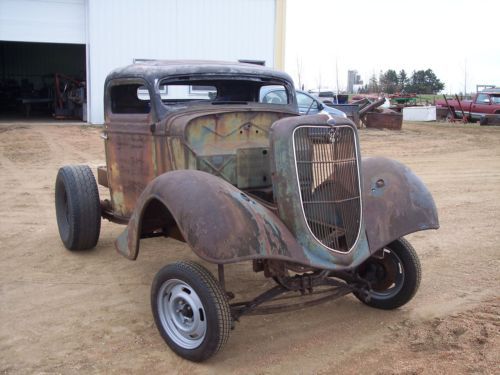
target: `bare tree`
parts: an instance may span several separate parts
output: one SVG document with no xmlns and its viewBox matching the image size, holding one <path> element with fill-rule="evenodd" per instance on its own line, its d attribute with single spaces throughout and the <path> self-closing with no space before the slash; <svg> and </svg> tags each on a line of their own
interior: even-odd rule
<svg viewBox="0 0 500 375">
<path fill-rule="evenodd" d="M 367 88 L 369 93 L 379 93 L 379 83 L 377 77 L 375 73 L 374 72 L 369 80 L 368 86 Z"/>
<path fill-rule="evenodd" d="M 297 61 L 296 59 L 297 64 L 297 68 L 298 84 L 299 89 L 303 89 L 302 84 L 302 72 L 303 68 L 302 59 L 297 56 Z"/>
<path fill-rule="evenodd" d="M 317 80 L 318 94 L 319 96 L 319 92 L 321 91 L 322 78 L 321 71 L 319 71 Z"/>
</svg>

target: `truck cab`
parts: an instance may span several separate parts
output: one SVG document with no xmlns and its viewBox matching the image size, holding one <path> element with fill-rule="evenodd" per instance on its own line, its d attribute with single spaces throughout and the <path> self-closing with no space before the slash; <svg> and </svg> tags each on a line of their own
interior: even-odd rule
<svg viewBox="0 0 500 375">
<path fill-rule="evenodd" d="M 241 189 L 258 189 L 265 191 L 272 187 L 269 164 L 269 133 L 272 124 L 281 118 L 298 115 L 298 108 L 292 82 L 288 75 L 251 64 L 196 62 L 184 61 L 180 63 L 166 61 L 137 64 L 112 72 L 105 82 L 105 128 L 104 132 L 107 166 L 101 173 L 101 182 L 108 185 L 111 195 L 109 207 L 109 216 L 125 219 L 130 217 L 140 194 L 151 180 L 168 171 L 180 169 L 197 169 L 217 176 Z M 267 87 L 280 88 L 284 100 L 280 102 L 267 101 L 261 94 Z"/>
<path fill-rule="evenodd" d="M 470 113 L 472 118 L 480 118 L 484 114 L 500 114 L 500 89 L 490 89 L 490 90 L 479 92 L 475 97 L 471 105 Z"/>
</svg>

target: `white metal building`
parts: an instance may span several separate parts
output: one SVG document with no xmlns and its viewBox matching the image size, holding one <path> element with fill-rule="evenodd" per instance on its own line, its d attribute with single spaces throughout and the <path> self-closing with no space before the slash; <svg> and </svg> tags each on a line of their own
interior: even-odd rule
<svg viewBox="0 0 500 375">
<path fill-rule="evenodd" d="M 81 76 L 87 83 L 87 113 L 89 123 L 99 124 L 103 123 L 103 86 L 106 75 L 114 68 L 130 64 L 136 59 L 191 59 L 234 60 L 243 59 L 265 60 L 267 66 L 283 69 L 284 61 L 285 0 L 48 0 L 0 0 L 0 57 L 2 61 L 0 74 L 5 82 L 21 81 L 23 76 L 33 86 L 38 84 L 35 78 L 56 70 L 68 75 Z"/>
</svg>

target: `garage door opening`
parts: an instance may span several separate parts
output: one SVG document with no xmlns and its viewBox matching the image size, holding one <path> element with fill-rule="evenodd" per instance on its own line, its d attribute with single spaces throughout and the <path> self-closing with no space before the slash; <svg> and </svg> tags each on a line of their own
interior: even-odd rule
<svg viewBox="0 0 500 375">
<path fill-rule="evenodd" d="M 86 121 L 86 58 L 85 45 L 73 44 L 14 42 L 0 41 L 0 119 L 31 121 L 52 119 L 57 120 L 77 120 Z"/>
</svg>

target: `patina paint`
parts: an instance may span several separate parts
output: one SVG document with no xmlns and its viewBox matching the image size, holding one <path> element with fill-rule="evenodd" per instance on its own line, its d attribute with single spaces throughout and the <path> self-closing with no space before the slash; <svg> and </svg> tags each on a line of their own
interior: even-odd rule
<svg viewBox="0 0 500 375">
<path fill-rule="evenodd" d="M 305 125 L 324 127 L 333 126 L 330 117 L 326 115 L 316 115 L 283 119 L 273 124 L 271 131 L 271 146 L 273 186 L 275 194 L 278 198 L 277 203 L 280 218 L 296 237 L 301 246 L 306 249 L 308 258 L 312 263 L 321 264 L 321 268 L 336 269 L 342 269 L 356 266 L 369 257 L 370 253 L 362 219 L 359 225 L 358 239 L 352 249 L 346 253 L 331 251 L 316 240 L 308 228 L 303 212 L 300 196 L 300 190 L 297 180 L 292 134 L 296 128 Z M 336 125 L 350 125 L 355 131 L 355 126 L 350 120 L 338 118 Z M 358 164 L 360 159 L 358 149 Z"/>
<path fill-rule="evenodd" d="M 186 241 L 197 255 L 206 260 L 216 263 L 230 263 L 243 260 L 260 259 L 279 259 L 299 263 L 310 264 L 302 249 L 288 229 L 274 213 L 238 189 L 223 180 L 205 172 L 189 170 L 167 172 L 153 180 L 144 191 L 139 200 L 127 227 L 116 242 L 116 246 L 119 252 L 132 260 L 137 257 L 142 229 L 143 215 L 149 203 L 153 200 L 161 202 L 175 220 L 175 222 Z M 197 199 L 192 197 L 204 197 Z"/>
<path fill-rule="evenodd" d="M 122 223 L 128 220 L 128 226 L 115 243 L 119 252 L 131 259 L 137 258 L 140 238 L 161 235 L 184 239 L 200 257 L 214 263 L 225 263 L 261 259 L 278 260 L 313 268 L 334 270 L 353 269 L 373 253 L 400 236 L 420 230 L 438 228 L 436 208 L 427 188 L 410 170 L 399 163 L 386 159 L 368 159 L 361 161 L 356 128 L 351 121 L 326 115 L 300 116 L 289 76 L 266 68 L 226 64 L 214 65 L 189 62 L 155 62 L 116 70 L 106 80 L 106 135 L 107 175 L 100 178 L 110 186 L 111 204 L 102 203 L 104 217 Z M 351 126 L 356 137 L 351 147 L 355 148 L 360 180 L 362 208 L 356 241 L 348 251 L 333 251 L 320 243 L 308 228 L 301 202 L 293 146 L 293 130 L 302 125 L 330 128 L 337 126 Z M 169 77 L 174 80 L 185 74 L 196 77 L 238 74 L 237 66 L 241 68 L 241 77 L 257 81 L 263 79 L 283 84 L 290 92 L 288 104 L 280 106 L 260 103 L 230 104 L 197 103 L 170 107 L 164 105 L 158 91 L 158 82 Z M 110 110 L 109 87 L 125 82 L 142 82 L 151 94 L 150 114 L 113 114 Z M 253 194 L 252 188 L 268 189 L 271 199 L 265 202 Z M 314 145 L 316 152 L 325 153 L 321 145 Z M 314 181 L 314 189 L 319 189 L 323 181 Z M 312 172 L 316 177 L 319 171 L 313 167 Z"/>
<path fill-rule="evenodd" d="M 365 224 L 368 241 L 372 252 L 377 250 L 396 239 L 413 232 L 430 229 L 439 229 L 439 224 L 436 207 L 431 194 L 420 178 L 413 173 L 408 167 L 394 160 L 379 157 L 375 158 L 362 158 L 362 173 L 364 182 L 363 201 Z"/>
<path fill-rule="evenodd" d="M 105 129 L 107 137 L 106 144 L 106 149 L 108 172 L 108 180 L 113 210 L 117 215 L 125 217 L 130 216 L 135 206 L 136 201 L 148 183 L 157 175 L 156 158 L 156 148 L 154 138 L 150 131 L 148 117 L 139 115 L 126 117 L 121 116 L 112 116 L 113 120 L 108 123 Z"/>
</svg>

